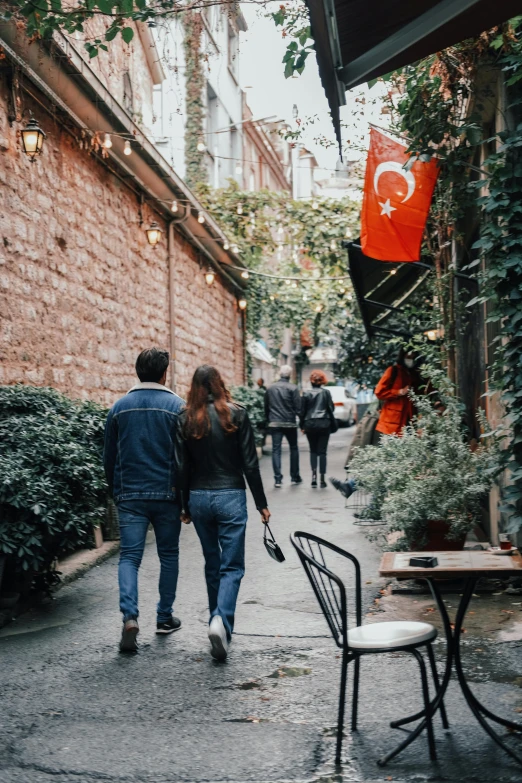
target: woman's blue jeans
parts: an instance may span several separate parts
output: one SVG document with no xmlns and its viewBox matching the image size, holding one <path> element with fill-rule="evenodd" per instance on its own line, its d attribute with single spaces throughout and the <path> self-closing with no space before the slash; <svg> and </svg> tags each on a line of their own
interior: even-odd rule
<svg viewBox="0 0 522 783">
<path fill-rule="evenodd" d="M 201 543 L 205 560 L 205 575 L 209 602 L 210 618 L 219 615 L 222 619 L 229 641 L 233 632 L 235 611 L 240 584 L 245 571 L 245 537 L 247 517 L 246 496 L 245 490 L 233 489 L 221 490 L 193 490 L 190 494 L 190 511 L 193 523 Z"/>
<path fill-rule="evenodd" d="M 179 507 L 176 502 L 167 500 L 136 500 L 121 501 L 118 505 L 118 515 L 121 538 L 119 568 L 120 608 L 124 620 L 138 617 L 138 573 L 144 550 L 149 523 L 154 527 L 157 549 L 161 565 L 159 583 L 160 600 L 157 605 L 157 622 L 164 622 L 171 617 L 177 586 L 179 563 L 179 540 L 181 525 Z"/>
</svg>

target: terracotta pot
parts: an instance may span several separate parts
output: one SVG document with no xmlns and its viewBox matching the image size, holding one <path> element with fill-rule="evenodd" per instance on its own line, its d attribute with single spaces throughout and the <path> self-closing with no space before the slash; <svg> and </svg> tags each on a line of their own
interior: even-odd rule
<svg viewBox="0 0 522 783">
<path fill-rule="evenodd" d="M 447 538 L 450 530 L 450 524 L 443 520 L 429 520 L 427 527 L 427 541 L 425 545 L 413 549 L 417 551 L 459 551 L 463 549 L 466 538 L 466 534 L 457 539 L 451 538 Z"/>
</svg>

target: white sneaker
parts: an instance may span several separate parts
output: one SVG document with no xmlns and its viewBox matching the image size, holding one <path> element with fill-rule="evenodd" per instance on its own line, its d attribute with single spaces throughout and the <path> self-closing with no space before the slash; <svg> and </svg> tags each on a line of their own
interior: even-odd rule
<svg viewBox="0 0 522 783">
<path fill-rule="evenodd" d="M 208 635 L 211 645 L 211 654 L 214 659 L 222 661 L 226 659 L 229 645 L 222 618 L 217 615 L 212 618 L 209 626 Z"/>
</svg>

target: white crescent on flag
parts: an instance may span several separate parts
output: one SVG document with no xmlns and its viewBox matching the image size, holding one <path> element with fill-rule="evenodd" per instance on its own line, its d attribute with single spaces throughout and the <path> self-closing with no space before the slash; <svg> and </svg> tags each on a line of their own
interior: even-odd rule
<svg viewBox="0 0 522 783">
<path fill-rule="evenodd" d="M 377 195 L 380 195 L 378 189 L 380 176 L 386 172 L 392 172 L 401 176 L 405 179 L 408 188 L 406 196 L 402 199 L 402 203 L 406 202 L 413 194 L 415 190 L 416 184 L 415 178 L 411 170 L 409 171 L 405 170 L 401 163 L 394 161 L 387 161 L 381 163 L 376 167 L 374 175 L 374 189 Z"/>
</svg>

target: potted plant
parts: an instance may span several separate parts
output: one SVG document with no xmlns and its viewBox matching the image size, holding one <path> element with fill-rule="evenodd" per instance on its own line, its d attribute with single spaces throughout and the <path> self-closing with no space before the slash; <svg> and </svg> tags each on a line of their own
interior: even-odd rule
<svg viewBox="0 0 522 783">
<path fill-rule="evenodd" d="M 372 493 L 374 503 L 380 508 L 381 516 L 389 523 L 391 531 L 399 531 L 403 534 L 396 545 L 402 549 L 423 551 L 461 549 L 469 532 L 481 522 L 482 503 L 500 470 L 498 436 L 488 428 L 484 416 L 480 416 L 481 437 L 479 442 L 468 443 L 463 430 L 461 406 L 452 394 L 441 393 L 438 407 L 434 406 L 432 397 L 415 397 L 417 415 L 403 431 L 402 436 L 384 436 L 379 446 L 357 450 L 349 467 L 359 486 Z"/>
</svg>

